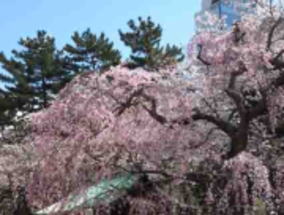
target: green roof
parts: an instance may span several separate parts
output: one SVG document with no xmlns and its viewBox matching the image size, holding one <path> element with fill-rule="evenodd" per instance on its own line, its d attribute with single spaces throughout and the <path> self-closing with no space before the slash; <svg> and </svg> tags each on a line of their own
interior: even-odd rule
<svg viewBox="0 0 284 215">
<path fill-rule="evenodd" d="M 109 203 L 121 196 L 129 189 L 133 186 L 136 181 L 137 177 L 130 175 L 126 175 L 109 180 L 105 180 L 96 185 L 89 187 L 77 194 L 73 194 L 65 199 L 51 205 L 35 213 L 37 215 L 45 215 L 53 213 L 57 213 L 64 212 L 73 211 L 84 208 L 88 208 L 92 207 L 101 202 Z"/>
</svg>

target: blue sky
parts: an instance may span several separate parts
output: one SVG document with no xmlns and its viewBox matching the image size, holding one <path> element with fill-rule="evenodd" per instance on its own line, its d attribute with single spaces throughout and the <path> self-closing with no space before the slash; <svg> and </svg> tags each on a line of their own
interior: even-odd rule
<svg viewBox="0 0 284 215">
<path fill-rule="evenodd" d="M 126 58 L 128 50 L 119 40 L 118 29 L 127 30 L 126 22 L 130 19 L 135 19 L 139 16 L 145 17 L 150 15 L 155 23 L 160 23 L 163 28 L 163 42 L 185 46 L 194 32 L 194 13 L 198 11 L 201 5 L 200 0 L 2 0 L 0 10 L 0 50 L 9 55 L 12 49 L 18 48 L 17 43 L 20 37 L 35 36 L 36 30 L 46 30 L 48 33 L 56 38 L 56 43 L 58 48 L 71 41 L 70 37 L 75 30 L 81 32 L 90 27 L 92 31 L 96 33 L 105 32 L 108 37 L 114 42 L 116 48 L 120 49 Z"/>
</svg>

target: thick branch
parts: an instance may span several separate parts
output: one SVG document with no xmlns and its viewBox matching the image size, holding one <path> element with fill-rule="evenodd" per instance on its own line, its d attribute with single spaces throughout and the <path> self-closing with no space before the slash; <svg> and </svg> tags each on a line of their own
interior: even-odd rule
<svg viewBox="0 0 284 215">
<path fill-rule="evenodd" d="M 144 98 L 146 101 L 150 102 L 150 108 L 146 106 L 148 105 L 142 104 L 142 107 L 148 112 L 150 116 L 158 122 L 163 125 L 168 124 L 170 125 L 175 124 L 184 125 L 188 125 L 190 121 L 190 119 L 191 118 L 187 117 L 180 119 L 170 120 L 169 122 L 166 117 L 162 115 L 157 112 L 157 102 L 155 98 L 151 96 L 144 93 L 143 88 L 140 88 L 132 93 L 126 101 L 120 104 L 120 107 L 117 108 L 117 116 L 119 116 L 127 109 L 134 105 L 133 103 L 133 99 L 140 97 Z"/>
<path fill-rule="evenodd" d="M 150 101 L 151 105 L 151 109 L 150 109 L 145 105 L 143 105 L 144 109 L 150 114 L 150 116 L 160 123 L 163 124 L 167 123 L 167 119 L 163 116 L 157 113 L 157 106 L 155 98 L 152 97 L 144 93 L 142 95 L 143 99 L 144 98 L 148 101 Z"/>
<path fill-rule="evenodd" d="M 257 105 L 251 108 L 250 109 L 248 112 L 248 119 L 251 120 L 258 117 L 259 116 L 264 114 L 267 113 L 267 109 L 264 99 L 262 99 Z"/>
<path fill-rule="evenodd" d="M 203 60 L 202 53 L 203 47 L 200 43 L 198 46 L 199 50 L 198 52 L 197 59 L 201 61 L 201 62 L 207 66 L 210 66 L 211 64 L 211 63 L 204 59 Z"/>
<path fill-rule="evenodd" d="M 234 132 L 236 129 L 233 125 L 228 122 L 210 115 L 204 114 L 197 111 L 192 117 L 192 119 L 196 121 L 200 120 L 204 120 L 208 122 L 213 123 L 215 125 L 229 136 L 232 136 Z"/>
<path fill-rule="evenodd" d="M 125 102 L 121 103 L 119 107 L 115 110 L 118 113 L 115 115 L 119 116 L 127 109 L 131 107 L 133 105 L 132 103 L 133 99 L 141 95 L 143 91 L 143 88 L 141 88 L 139 89 L 134 91 Z"/>
<path fill-rule="evenodd" d="M 273 36 L 278 26 L 281 24 L 282 18 L 280 17 L 274 24 L 270 30 L 268 36 L 267 43 L 267 47 L 266 45 L 267 50 L 270 50 L 270 48 L 272 44 L 272 42 Z"/>
<path fill-rule="evenodd" d="M 233 100 L 237 108 L 240 117 L 240 121 L 237 125 L 237 127 L 232 135 L 230 135 L 231 139 L 231 148 L 230 150 L 225 157 L 226 158 L 228 159 L 233 157 L 245 150 L 248 142 L 248 129 L 250 120 L 249 116 L 248 118 L 249 113 L 244 104 L 244 99 L 242 94 L 235 89 L 235 83 L 238 76 L 242 74 L 246 71 L 246 67 L 244 66 L 242 62 L 240 62 L 239 65 L 239 69 L 231 74 L 228 87 L 225 91 L 229 97 Z"/>
<path fill-rule="evenodd" d="M 229 97 L 233 100 L 237 108 L 237 110 L 241 118 L 241 122 L 246 116 L 246 110 L 244 104 L 243 97 L 240 93 L 235 90 L 235 85 L 237 77 L 242 74 L 247 70 L 241 61 L 239 64 L 239 69 L 235 71 L 231 74 L 229 82 L 228 87 L 225 91 Z"/>
</svg>

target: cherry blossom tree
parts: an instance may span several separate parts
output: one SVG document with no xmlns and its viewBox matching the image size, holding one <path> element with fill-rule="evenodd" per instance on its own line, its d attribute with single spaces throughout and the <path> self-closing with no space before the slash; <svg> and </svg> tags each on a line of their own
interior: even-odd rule
<svg viewBox="0 0 284 215">
<path fill-rule="evenodd" d="M 183 78 L 174 67 L 163 69 L 158 73 L 153 73 L 140 69 L 130 70 L 121 65 L 101 74 L 88 73 L 78 76 L 61 91 L 58 97 L 49 108 L 30 115 L 30 125 L 31 133 L 25 140 L 32 149 L 33 161 L 27 184 L 27 192 L 30 205 L 34 208 L 43 208 L 91 184 L 97 183 L 104 179 L 130 173 L 138 177 L 139 183 L 117 202 L 129 214 L 249 214 L 258 213 L 279 214 L 283 213 L 284 197 L 283 147 L 284 81 L 284 18 L 278 8 L 262 4 L 261 18 L 258 13 L 246 16 L 228 32 L 205 32 L 197 34 L 189 44 L 189 56 L 191 64 L 190 81 Z M 118 206 L 103 204 L 95 208 L 95 214 L 111 214 L 112 208 Z"/>
<path fill-rule="evenodd" d="M 230 140 L 230 149 L 224 158 L 233 160 L 234 164 L 230 161 L 233 174 L 233 178 L 237 177 L 234 183 L 230 189 L 237 185 L 232 205 L 246 205 L 249 201 L 256 202 L 255 197 L 245 198 L 249 191 L 253 187 L 252 183 L 259 184 L 255 175 L 250 181 L 251 185 L 247 184 L 246 180 L 236 176 L 243 171 L 248 178 L 252 176 L 247 172 L 256 172 L 257 169 L 246 171 L 242 163 L 245 162 L 247 167 L 251 166 L 248 161 L 249 154 L 245 154 L 244 150 L 250 152 L 255 158 L 250 158 L 250 162 L 254 161 L 256 166 L 266 165 L 262 169 L 262 180 L 267 179 L 273 188 L 276 179 L 269 179 L 267 172 L 271 175 L 282 170 L 273 167 L 284 161 L 278 157 L 283 156 L 283 130 L 283 89 L 284 79 L 283 70 L 284 66 L 283 55 L 283 15 L 279 8 L 260 2 L 258 13 L 244 16 L 241 21 L 236 23 L 231 32 L 204 32 L 196 35 L 189 47 L 190 55 L 197 55 L 196 59 L 192 59 L 192 64 L 198 68 L 195 74 L 197 80 L 204 79 L 203 85 L 207 87 L 201 87 L 200 98 L 204 101 L 194 111 L 203 114 L 209 114 L 211 118 L 205 120 L 212 123 L 219 129 L 223 131 Z M 264 184 L 262 189 L 267 189 L 262 196 L 269 200 L 266 207 L 275 208 L 283 213 L 283 208 L 279 208 L 283 200 L 282 185 L 273 190 Z M 236 209 L 239 213 L 244 214 L 244 209 Z M 271 146 L 272 142 L 279 144 Z M 232 197 L 227 196 L 227 201 Z M 273 207 L 271 203 L 275 199 Z"/>
</svg>

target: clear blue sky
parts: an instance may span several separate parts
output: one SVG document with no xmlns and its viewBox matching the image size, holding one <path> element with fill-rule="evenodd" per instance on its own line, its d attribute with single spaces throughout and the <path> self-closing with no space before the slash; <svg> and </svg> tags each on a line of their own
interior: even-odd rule
<svg viewBox="0 0 284 215">
<path fill-rule="evenodd" d="M 163 43 L 172 43 L 185 46 L 194 32 L 194 13 L 199 10 L 201 4 L 201 0 L 1 0 L 0 15 L 0 51 L 4 51 L 5 55 L 9 55 L 12 49 L 18 48 L 17 43 L 20 37 L 35 36 L 36 30 L 45 30 L 50 34 L 56 38 L 57 47 L 60 48 L 65 44 L 70 41 L 71 34 L 75 31 L 82 31 L 89 27 L 96 33 L 105 32 L 108 37 L 114 42 L 116 48 L 120 49 L 126 58 L 128 51 L 119 40 L 118 29 L 127 30 L 126 22 L 130 19 L 135 19 L 139 16 L 145 17 L 150 15 L 155 23 L 160 23 L 163 28 Z"/>
</svg>

